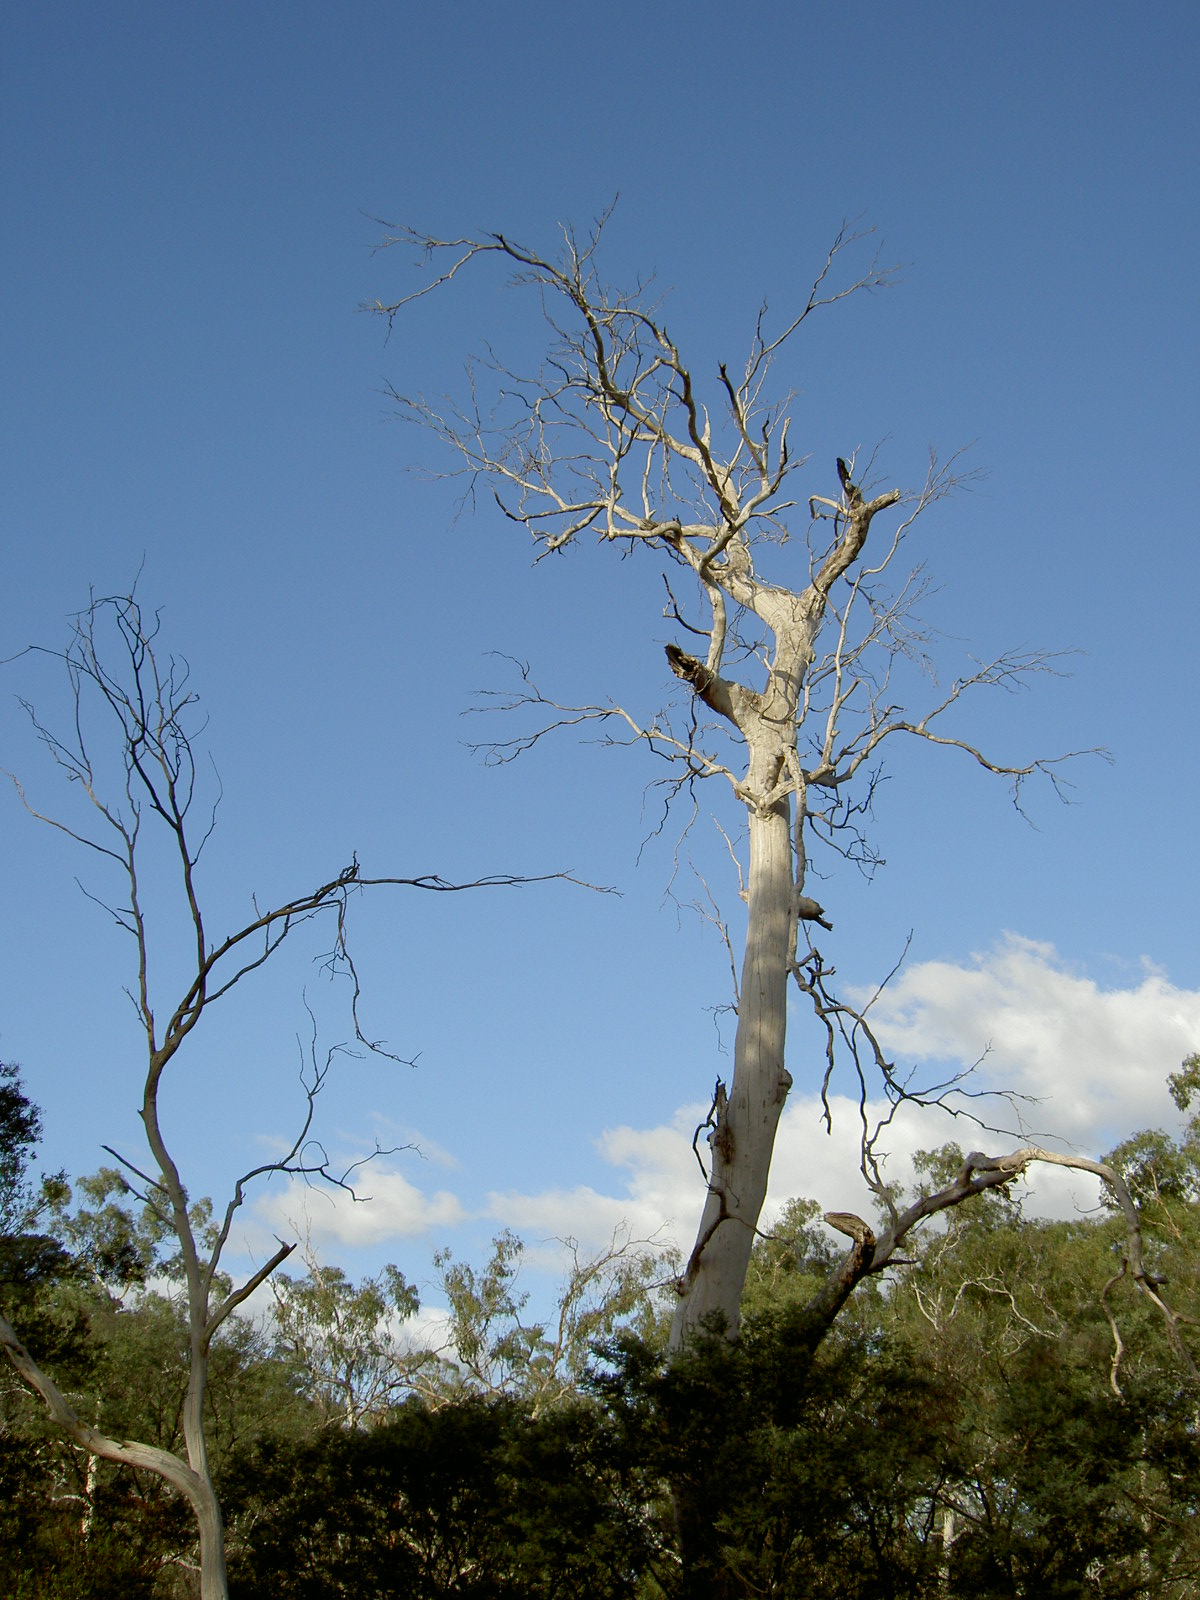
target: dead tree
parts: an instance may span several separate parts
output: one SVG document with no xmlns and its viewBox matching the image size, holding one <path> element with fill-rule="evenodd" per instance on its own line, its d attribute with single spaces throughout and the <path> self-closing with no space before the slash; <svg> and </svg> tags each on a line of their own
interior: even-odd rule
<svg viewBox="0 0 1200 1600">
<path fill-rule="evenodd" d="M 913 609 L 922 589 L 920 570 L 893 578 L 899 552 L 917 517 L 956 486 L 955 466 L 931 459 L 922 485 L 912 493 L 870 483 L 872 466 L 847 450 L 801 494 L 798 477 L 809 462 L 792 447 L 787 397 L 770 393 L 773 369 L 813 313 L 889 279 L 875 260 L 861 273 L 843 271 L 861 237 L 842 229 L 804 301 L 776 325 L 761 311 L 740 373 L 719 365 L 706 394 L 642 286 L 629 295 L 608 287 L 595 265 L 603 219 L 585 240 L 564 229 L 561 250 L 549 256 L 496 233 L 445 241 L 400 228 L 383 242 L 414 251 L 423 274 L 415 289 L 374 309 L 392 324 L 421 297 L 492 261 L 540 299 L 549 333 L 546 355 L 535 371 L 513 371 L 492 355 L 472 367 L 466 406 L 392 391 L 404 414 L 439 437 L 470 486 L 488 486 L 504 515 L 532 536 L 538 559 L 590 535 L 626 551 L 643 550 L 667 569 L 668 616 L 686 639 L 665 645 L 666 665 L 687 691 L 683 704 L 647 720 L 613 703 L 567 706 L 540 692 L 525 669 L 508 706 L 535 714 L 534 730 L 490 747 L 495 760 L 521 755 L 553 728 L 599 722 L 616 742 L 643 742 L 674 763 L 673 792 L 715 777 L 745 810 L 749 865 L 738 870 L 748 914 L 731 1082 L 718 1085 L 707 1124 L 707 1194 L 693 1249 L 678 1280 L 672 1346 L 714 1321 L 736 1334 L 742 1290 L 766 1189 L 777 1126 L 793 1078 L 784 1057 L 788 979 L 810 1000 L 824 1037 L 819 1081 L 825 1106 L 836 1061 L 846 1056 L 862 1111 L 862 1170 L 890 1224 L 879 1238 L 859 1218 L 833 1217 L 854 1247 L 812 1307 L 815 1323 L 827 1327 L 856 1281 L 894 1260 L 897 1244 L 921 1220 L 1045 1159 L 1083 1166 L 1112 1184 L 1108 1170 L 1027 1147 L 1007 1157 L 972 1156 L 960 1181 L 900 1212 L 882 1175 L 868 1109 L 874 1099 L 962 1105 L 962 1079 L 920 1088 L 899 1078 L 872 1033 L 866 1011 L 838 997 L 814 933 L 831 922 L 806 885 L 813 846 L 869 866 L 874 858 L 865 828 L 884 744 L 904 738 L 959 752 L 1010 784 L 1019 807 L 1024 781 L 1039 774 L 1058 790 L 1058 756 L 1015 763 L 995 759 L 957 731 L 949 714 L 975 690 L 1013 687 L 1056 666 L 1050 653 L 1008 653 L 971 669 L 930 697 L 926 631 Z M 1131 1259 L 1141 1287 L 1152 1290 L 1131 1231 Z M 691 580 L 691 599 L 676 601 L 671 570 Z M 911 710 L 904 697 L 916 685 L 930 703 Z"/>
<path fill-rule="evenodd" d="M 210 1352 L 219 1328 L 296 1248 L 286 1241 L 237 1288 L 219 1270 L 235 1219 L 251 1183 L 270 1174 L 296 1174 L 350 1188 L 350 1174 L 338 1172 L 311 1131 L 316 1101 L 340 1047 L 308 1057 L 299 1127 L 287 1153 L 241 1174 L 210 1238 L 198 1232 L 190 1215 L 186 1185 L 163 1133 L 159 1100 L 170 1069 L 209 1009 L 266 963 L 298 928 L 317 921 L 326 924 L 327 963 L 349 979 L 351 1028 L 362 1046 L 379 1049 L 363 1037 L 358 1022 L 359 986 L 347 941 L 347 914 L 352 894 L 375 883 L 439 891 L 530 881 L 501 875 L 458 885 L 437 876 L 367 879 L 356 861 L 317 887 L 255 914 L 243 926 L 221 938 L 211 937 L 203 914 L 198 868 L 215 820 L 215 803 L 197 819 L 197 764 L 193 741 L 203 722 L 185 663 L 161 653 L 157 641 L 159 618 L 146 616 L 133 595 L 96 599 L 77 617 L 70 644 L 60 655 L 69 677 L 73 704 L 70 731 L 59 736 L 27 705 L 35 729 L 62 774 L 82 792 L 86 821 L 66 821 L 34 807 L 15 778 L 16 790 L 32 815 L 103 858 L 121 882 L 120 899 L 100 901 L 134 945 L 134 979 L 130 991 L 146 1053 L 140 1113 L 150 1158 L 139 1163 L 105 1146 L 121 1164 L 129 1192 L 147 1204 L 178 1243 L 185 1287 L 188 1348 L 183 1426 L 185 1457 L 134 1441 L 113 1439 L 83 1420 L 0 1315 L 0 1345 L 22 1379 L 40 1396 L 53 1420 L 91 1455 L 153 1472 L 187 1499 L 198 1529 L 201 1600 L 223 1600 L 227 1593 L 222 1519 L 210 1472 L 204 1415 Z M 147 911 L 148 904 L 181 922 L 193 950 L 191 973 L 178 997 L 169 1000 L 159 982 Z M 174 891 L 166 890 L 149 863 L 143 826 L 165 831 L 174 865 Z M 105 786 L 116 755 L 116 792 Z"/>
</svg>

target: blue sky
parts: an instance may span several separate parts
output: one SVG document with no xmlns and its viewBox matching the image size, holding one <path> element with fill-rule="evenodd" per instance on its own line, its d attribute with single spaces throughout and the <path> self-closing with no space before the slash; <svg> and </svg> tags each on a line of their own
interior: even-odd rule
<svg viewBox="0 0 1200 1600">
<path fill-rule="evenodd" d="M 1192 6 L 459 5 L 9 5 L 0 19 L 2 499 L 0 654 L 64 640 L 67 614 L 135 575 L 203 692 L 225 795 L 206 885 L 218 924 L 233 926 L 253 893 L 283 898 L 357 854 L 372 873 L 576 872 L 622 889 L 618 900 L 558 886 L 444 901 L 384 894 L 355 910 L 370 1025 L 418 1069 L 350 1063 L 322 1113 L 331 1145 L 418 1137 L 423 1149 L 380 1173 L 378 1206 L 327 1226 L 324 1249 L 353 1266 L 390 1256 L 416 1276 L 444 1241 L 471 1254 L 509 1220 L 536 1240 L 623 1214 L 692 1228 L 690 1127 L 721 1063 L 710 1009 L 727 999 L 724 956 L 707 929 L 666 902 L 670 843 L 644 853 L 643 761 L 562 741 L 498 772 L 469 754 L 461 711 L 500 674 L 493 650 L 526 657 L 547 689 L 654 708 L 666 680 L 658 570 L 591 549 L 534 570 L 518 532 L 487 507 L 454 521 L 454 490 L 411 469 L 437 464 L 432 441 L 396 423 L 384 387 L 442 393 L 485 338 L 532 361 L 539 329 L 530 307 L 487 272 L 422 307 L 392 334 L 357 309 L 410 283 L 398 253 L 373 253 L 387 219 L 446 234 L 496 228 L 550 250 L 559 222 L 586 224 L 619 193 L 603 261 L 614 283 L 655 272 L 675 337 L 704 377 L 741 357 L 760 301 L 784 310 L 803 293 L 845 217 L 871 227 L 898 281 L 813 323 L 785 372 L 816 493 L 831 491 L 834 456 L 879 447 L 880 473 L 906 486 L 921 478 L 927 449 L 969 446 L 982 481 L 928 517 L 914 549 L 938 585 L 928 615 L 945 633 L 945 670 L 1012 645 L 1076 650 L 1070 677 L 977 707 L 970 725 L 1004 759 L 1104 744 L 1115 760 L 1077 763 L 1072 807 L 1035 794 L 1027 826 L 995 783 L 945 754 L 906 751 L 877 806 L 884 871 L 869 885 L 844 872 L 820 887 L 836 926 L 829 951 L 849 983 L 870 984 L 914 937 L 890 1023 L 911 1054 L 973 1059 L 990 1043 L 988 1070 L 1049 1096 L 1040 1120 L 1090 1148 L 1169 1113 L 1161 1079 L 1200 1038 L 1200 952 L 1195 931 L 1194 619 L 1200 569 L 1191 487 L 1197 450 L 1197 16 Z M 139 1067 L 123 946 L 73 882 L 94 869 L 27 821 L 13 798 L 1 814 L 0 1046 L 47 1112 L 46 1161 L 91 1171 L 105 1142 L 136 1149 Z M 291 1121 L 301 992 L 320 981 L 300 949 L 199 1038 L 169 1111 L 193 1189 L 215 1193 Z M 795 1014 L 796 1114 L 779 1182 L 841 1204 L 840 1149 L 812 1134 L 811 1076 L 820 1044 Z M 60 686 L 28 659 L 4 668 L 0 756 L 50 803 L 55 791 L 12 701 L 22 692 L 53 718 Z"/>
</svg>

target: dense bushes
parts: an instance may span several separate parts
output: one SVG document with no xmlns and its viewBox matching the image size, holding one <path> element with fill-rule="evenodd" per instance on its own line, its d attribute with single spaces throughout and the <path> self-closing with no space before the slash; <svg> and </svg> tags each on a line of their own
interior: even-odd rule
<svg viewBox="0 0 1200 1600">
<path fill-rule="evenodd" d="M 652 1563 L 654 1542 L 637 1471 L 600 1408 L 577 1402 L 533 1418 L 519 1402 L 466 1400 L 432 1411 L 416 1402 L 400 1407 L 387 1423 L 366 1432 L 330 1432 L 289 1447 L 267 1442 L 234 1464 L 222 1485 L 237 1539 L 231 1539 L 231 1591 L 240 1600 L 322 1600 L 335 1596 L 369 1596 L 384 1600 L 452 1595 L 529 1597 L 594 1596 L 599 1600 L 635 1595 L 639 1577 Z"/>
</svg>

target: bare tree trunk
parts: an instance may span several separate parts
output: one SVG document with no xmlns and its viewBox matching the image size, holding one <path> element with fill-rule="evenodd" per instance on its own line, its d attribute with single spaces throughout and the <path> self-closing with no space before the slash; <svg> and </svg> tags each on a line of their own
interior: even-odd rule
<svg viewBox="0 0 1200 1600">
<path fill-rule="evenodd" d="M 90 1544 L 95 1518 L 95 1494 L 98 1475 L 99 1458 L 91 1453 L 85 1453 L 84 1504 L 80 1525 L 80 1531 L 84 1547 Z M 96 1410 L 98 1421 L 99 1405 L 98 1401 Z"/>
<path fill-rule="evenodd" d="M 944 1594 L 950 1593 L 952 1547 L 957 1536 L 957 1522 L 954 1507 L 950 1505 L 945 1505 L 942 1512 L 941 1541 L 941 1552 L 939 1566 L 939 1579 Z"/>
<path fill-rule="evenodd" d="M 811 1355 L 858 1282 L 891 1263 L 908 1232 L 927 1218 L 1013 1179 L 1035 1160 L 1096 1172 L 1118 1198 L 1128 1225 L 1130 1273 L 1158 1307 L 1191 1378 L 1198 1376 L 1179 1324 L 1143 1263 L 1137 1212 L 1120 1176 L 1101 1164 L 1028 1146 L 1002 1158 L 971 1152 L 954 1182 L 899 1211 L 877 1165 L 867 1114 L 869 1098 L 953 1106 L 957 1079 L 923 1092 L 897 1077 L 862 1011 L 833 994 L 819 949 L 800 950 L 799 921 L 830 928 L 821 907 L 805 895 L 806 837 L 861 866 L 878 860 L 864 831 L 883 747 L 903 736 L 962 753 L 1015 788 L 1039 773 L 1056 786 L 1057 757 L 1002 764 L 943 726 L 966 693 L 986 687 L 1014 688 L 1032 674 L 1056 670 L 1051 653 L 1017 651 L 972 666 L 921 711 L 905 707 L 904 690 L 932 635 L 913 610 L 922 589 L 919 569 L 891 588 L 884 576 L 917 516 L 955 488 L 955 471 L 931 458 L 924 486 L 910 495 L 869 487 L 872 462 L 836 457 L 837 491 L 799 495 L 794 478 L 810 458 L 789 445 L 789 396 L 773 401 L 764 387 L 771 368 L 813 312 L 891 280 L 875 259 L 859 277 L 840 275 L 857 236 L 842 227 L 804 302 L 779 325 L 760 313 L 741 379 L 723 363 L 706 397 L 641 287 L 626 295 L 611 288 L 595 266 L 603 219 L 583 241 L 567 227 L 559 255 L 545 256 L 499 233 L 441 239 L 404 227 L 384 242 L 410 249 L 421 264 L 422 282 L 391 304 L 374 303 L 389 322 L 484 259 L 499 261 L 539 297 L 551 333 L 545 359 L 531 370 L 510 370 L 492 353 L 471 371 L 469 399 L 435 406 L 393 390 L 403 414 L 433 431 L 471 487 L 487 480 L 505 517 L 529 531 L 540 557 L 592 535 L 627 552 L 639 546 L 695 579 L 698 622 L 668 588 L 668 615 L 684 630 L 689 647 L 666 643 L 667 664 L 693 696 L 682 715 L 667 708 L 648 719 L 614 704 L 564 705 L 541 694 L 525 669 L 507 707 L 537 716 L 537 728 L 491 746 L 494 760 L 510 761 L 553 730 L 612 720 L 621 741 L 641 742 L 676 766 L 668 793 L 689 792 L 707 777 L 726 781 L 749 817 L 748 919 L 732 1083 L 717 1085 L 708 1122 L 711 1165 L 703 1215 L 678 1291 L 670 1345 L 678 1367 L 687 1365 L 689 1341 L 709 1322 L 734 1338 L 779 1120 L 791 1081 L 785 1066 L 786 989 L 792 975 L 825 1032 L 827 1075 L 841 1052 L 853 1059 L 863 1121 L 861 1164 L 887 1219 L 878 1236 L 852 1212 L 829 1212 L 824 1220 L 853 1246 L 794 1321 L 796 1359 Z M 674 1486 L 685 1595 L 714 1600 L 745 1592 L 740 1576 L 724 1568 L 718 1532 L 695 1488 Z M 863 561 L 873 518 L 907 500 L 909 510 Z"/>
<path fill-rule="evenodd" d="M 688 1267 L 678 1284 L 680 1298 L 672 1323 L 671 1348 L 678 1350 L 692 1330 L 713 1319 L 731 1336 L 738 1330 L 740 1300 L 766 1190 L 777 1126 L 792 1079 L 784 1064 L 788 965 L 791 952 L 793 879 L 790 804 L 784 799 L 761 816 L 751 812 L 747 936 L 739 1001 L 732 1086 L 727 1098 L 717 1094 L 716 1126 L 710 1138 L 712 1165 L 708 1194 L 696 1242 Z"/>
<path fill-rule="evenodd" d="M 218 1502 L 209 1482 L 205 1479 L 201 1481 L 200 1491 L 192 1504 L 199 1534 L 200 1558 L 200 1588 L 201 1600 L 228 1600 L 223 1525 Z"/>
</svg>

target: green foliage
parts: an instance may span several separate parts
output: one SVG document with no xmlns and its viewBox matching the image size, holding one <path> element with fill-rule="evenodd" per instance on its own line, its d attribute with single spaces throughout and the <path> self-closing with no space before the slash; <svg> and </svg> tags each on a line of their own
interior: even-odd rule
<svg viewBox="0 0 1200 1600">
<path fill-rule="evenodd" d="M 184 1280 L 183 1263 L 171 1222 L 155 1205 L 140 1197 L 118 1168 L 105 1168 L 76 1182 L 75 1189 L 60 1178 L 47 1205 L 55 1235 L 97 1282 L 118 1295 L 146 1284 L 150 1276 L 181 1285 Z M 203 1252 L 211 1249 L 216 1236 L 211 1200 L 206 1197 L 188 1206 L 188 1217 L 197 1244 Z M 219 1273 L 214 1276 L 214 1293 L 223 1294 L 229 1291 L 229 1278 Z"/>
<path fill-rule="evenodd" d="M 42 1128 L 40 1111 L 23 1092 L 18 1067 L 0 1062 L 0 1234 L 10 1234 L 28 1227 L 33 1203 L 27 1176 L 27 1169 L 41 1137 Z"/>
<path fill-rule="evenodd" d="M 953 1548 L 953 1594 L 1073 1596 L 1099 1592 L 1111 1596 L 1158 1592 L 1147 1583 L 1148 1576 L 1168 1564 L 1177 1537 L 1173 1531 L 1164 1542 L 1164 1527 L 1191 1517 L 1190 1495 L 1152 1471 L 1150 1442 L 1161 1443 L 1161 1429 L 1178 1421 L 1178 1394 L 1128 1384 L 1123 1400 L 1106 1391 L 1102 1371 L 1078 1362 L 1067 1347 L 1047 1341 L 1033 1341 L 1004 1371 L 985 1415 L 975 1403 L 968 1407 L 965 1470 L 953 1493 L 964 1527 Z M 991 1450 L 982 1449 L 984 1425 Z M 1188 1473 L 1195 1482 L 1195 1459 Z"/>
<path fill-rule="evenodd" d="M 1191 1202 L 1200 1197 L 1200 1173 L 1197 1169 L 1197 1152 L 1194 1141 L 1177 1142 L 1162 1130 L 1144 1130 L 1123 1141 L 1105 1158 L 1122 1175 L 1144 1218 L 1147 1208 L 1158 1202 L 1176 1200 Z"/>
<path fill-rule="evenodd" d="M 41 1111 L 25 1096 L 17 1068 L 0 1065 L 0 1310 L 19 1327 L 25 1343 L 36 1358 L 52 1364 L 69 1379 L 78 1379 L 90 1367 L 88 1312 L 72 1297 L 72 1286 L 79 1273 L 76 1261 L 58 1239 L 37 1231 L 48 1205 L 56 1201 L 66 1186 L 60 1177 L 44 1179 L 39 1190 L 29 1181 L 28 1170 L 41 1135 Z M 22 1428 L 34 1420 L 34 1438 L 41 1437 L 40 1412 L 6 1363 L 0 1366 L 0 1436 L 9 1465 L 29 1460 Z M 20 1498 L 17 1485 L 10 1485 L 10 1494 Z"/>
<path fill-rule="evenodd" d="M 624 1347 L 625 1364 L 606 1383 L 608 1405 L 619 1412 L 673 1494 L 682 1563 L 669 1589 L 680 1596 L 722 1600 L 749 1595 L 844 1597 L 927 1594 L 936 1573 L 930 1509 L 949 1444 L 946 1427 L 949 1402 L 924 1364 L 875 1340 L 830 1340 L 815 1358 L 807 1344 L 796 1350 L 791 1312 L 746 1324 L 740 1344 L 732 1345 L 717 1330 L 697 1341 L 668 1368 L 649 1368 L 645 1352 Z"/>
<path fill-rule="evenodd" d="M 354 1285 L 340 1268 L 322 1266 L 314 1260 L 303 1280 L 279 1274 L 272 1284 L 275 1296 L 274 1351 L 287 1365 L 297 1392 L 307 1400 L 320 1423 L 352 1427 L 379 1420 L 407 1394 L 436 1358 L 428 1351 L 410 1348 L 399 1336 L 397 1326 L 420 1309 L 418 1292 L 393 1265 L 386 1266 L 381 1273 Z"/>
<path fill-rule="evenodd" d="M 566 1240 L 571 1262 L 553 1320 L 523 1322 L 528 1296 L 517 1287 L 525 1245 L 507 1229 L 493 1240 L 492 1254 L 482 1272 L 454 1260 L 448 1250 L 434 1257 L 449 1310 L 449 1356 L 441 1365 L 447 1392 L 522 1398 L 536 1409 L 579 1391 L 595 1347 L 622 1329 L 652 1341 L 664 1341 L 667 1319 L 663 1304 L 663 1286 L 673 1278 L 678 1266 L 673 1252 L 618 1231 L 606 1249 L 592 1259 L 581 1259 L 575 1240 Z"/>
<path fill-rule="evenodd" d="M 1194 1052 L 1184 1059 L 1179 1072 L 1169 1075 L 1167 1081 L 1173 1100 L 1180 1111 L 1188 1111 L 1193 1101 L 1200 1093 L 1200 1052 Z"/>
<path fill-rule="evenodd" d="M 393 1600 L 423 1600 L 450 1595 L 550 1600 L 550 1596 L 633 1597 L 648 1559 L 648 1532 L 639 1503 L 620 1490 L 633 1474 L 601 1412 L 581 1404 L 536 1418 L 512 1400 L 470 1398 L 435 1411 L 411 1401 L 371 1431 L 332 1431 L 294 1447 L 262 1446 L 222 1480 L 222 1494 L 231 1514 L 231 1592 L 236 1600 Z"/>
<path fill-rule="evenodd" d="M 840 1253 L 830 1234 L 819 1226 L 820 1207 L 815 1200 L 794 1197 L 787 1202 L 770 1235 L 755 1242 L 743 1295 L 743 1312 L 752 1318 L 769 1307 L 779 1308 L 808 1301 L 836 1263 Z"/>
<path fill-rule="evenodd" d="M 63 1182 L 49 1207 L 55 1236 L 96 1283 L 118 1294 L 143 1285 L 157 1267 L 166 1229 L 147 1205 L 135 1212 L 126 1202 L 131 1190 L 118 1170 L 104 1167 L 94 1175 L 78 1180 L 74 1187 Z M 76 1203 L 77 1192 L 83 1202 Z"/>
<path fill-rule="evenodd" d="M 491 1257 L 482 1271 L 454 1260 L 449 1249 L 438 1252 L 433 1258 L 449 1308 L 456 1363 L 466 1378 L 488 1394 L 510 1390 L 534 1360 L 544 1340 L 544 1324 L 524 1325 L 520 1318 L 529 1296 L 515 1288 L 525 1245 L 508 1229 L 494 1238 Z"/>
</svg>

